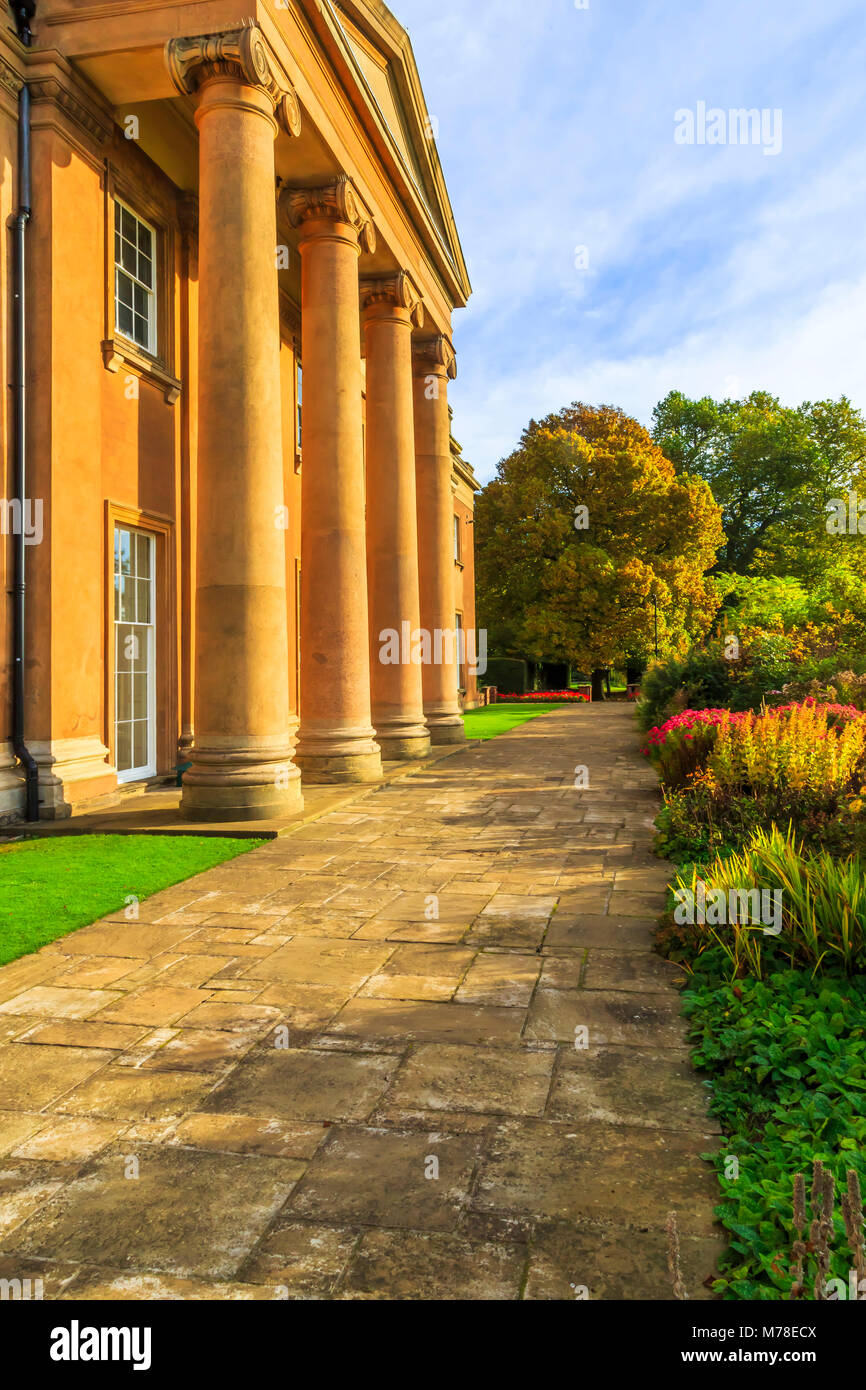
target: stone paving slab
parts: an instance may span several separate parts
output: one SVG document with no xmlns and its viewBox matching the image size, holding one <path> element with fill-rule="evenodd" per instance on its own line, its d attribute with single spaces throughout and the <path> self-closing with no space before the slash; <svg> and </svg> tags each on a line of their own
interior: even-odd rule
<svg viewBox="0 0 866 1390">
<path fill-rule="evenodd" d="M 561 710 L 338 802 L 242 859 L 215 868 L 144 901 L 137 923 L 114 914 L 0 970 L 0 1278 L 41 1277 L 48 1299 L 96 1299 L 541 1299 L 671 1299 L 664 1226 L 676 1210 L 689 1297 L 703 1297 L 721 1246 L 713 1218 L 716 1177 L 700 1156 L 715 1143 L 703 1085 L 691 1068 L 678 996 L 679 971 L 652 953 L 653 924 L 663 904 L 667 870 L 649 853 L 658 788 L 638 749 L 631 709 L 615 705 Z M 578 764 L 590 770 L 590 788 L 573 787 Z"/>
</svg>

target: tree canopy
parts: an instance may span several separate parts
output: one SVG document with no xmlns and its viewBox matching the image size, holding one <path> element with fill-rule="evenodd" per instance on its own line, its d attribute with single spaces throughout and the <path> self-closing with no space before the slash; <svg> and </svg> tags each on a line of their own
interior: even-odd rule
<svg viewBox="0 0 866 1390">
<path fill-rule="evenodd" d="M 769 393 L 757 391 L 740 401 L 691 400 L 674 390 L 654 410 L 653 438 L 682 475 L 706 478 L 721 509 L 726 540 L 717 561 L 718 571 L 741 574 L 794 575 L 808 584 L 828 582 L 832 571 L 848 568 L 862 569 L 866 551 L 860 535 L 850 536 L 851 544 L 840 544 L 838 537 L 827 532 L 828 506 L 855 489 L 866 499 L 866 422 L 847 398 L 785 407 Z"/>
<path fill-rule="evenodd" d="M 721 515 L 706 481 L 678 471 L 642 426 L 615 407 L 575 404 L 528 426 L 517 449 L 498 465 L 497 475 L 479 496 L 476 514 L 476 559 L 479 582 L 479 622 L 489 629 L 492 646 L 503 655 L 575 662 L 588 670 L 609 666 L 626 657 L 647 657 L 653 650 L 656 611 L 660 652 L 674 650 L 707 631 L 719 606 L 714 585 L 706 576 L 723 541 Z"/>
</svg>

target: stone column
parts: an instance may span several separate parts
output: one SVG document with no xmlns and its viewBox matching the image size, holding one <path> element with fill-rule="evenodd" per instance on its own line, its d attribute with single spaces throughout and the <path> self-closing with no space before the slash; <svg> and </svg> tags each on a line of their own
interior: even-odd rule
<svg viewBox="0 0 866 1390">
<path fill-rule="evenodd" d="M 450 421 L 447 394 L 448 381 L 456 376 L 456 359 L 452 345 L 443 335 L 417 344 L 414 360 L 414 403 L 421 625 L 431 636 L 431 661 L 423 667 L 424 710 L 433 745 L 465 742 L 465 731 L 459 704 L 459 669 L 456 642 L 455 578 L 454 573 L 452 469 Z"/>
<path fill-rule="evenodd" d="M 381 778 L 381 755 L 371 720 L 363 453 L 358 255 L 375 248 L 374 226 L 346 176 L 320 189 L 283 189 L 281 203 L 290 223 L 299 229 L 302 266 L 302 356 L 304 380 L 302 489 L 300 719 L 297 761 L 307 782 L 371 782 Z"/>
<path fill-rule="evenodd" d="M 301 118 L 295 94 L 258 27 L 168 42 L 167 62 L 178 90 L 196 95 L 199 139 L 199 401 L 194 741 L 191 770 L 184 777 L 182 812 L 186 819 L 216 821 L 254 820 L 294 814 L 301 809 L 300 776 L 291 759 L 284 532 L 280 525 L 283 491 L 274 144 L 278 113 L 287 132 L 299 134 Z"/>
<path fill-rule="evenodd" d="M 422 668 L 414 642 L 420 623 L 412 368 L 412 329 L 423 325 L 424 309 L 406 273 L 361 280 L 366 354 L 366 487 L 367 567 L 370 613 L 370 662 L 373 723 L 384 759 L 417 759 L 429 755 L 430 736 L 424 721 Z"/>
</svg>

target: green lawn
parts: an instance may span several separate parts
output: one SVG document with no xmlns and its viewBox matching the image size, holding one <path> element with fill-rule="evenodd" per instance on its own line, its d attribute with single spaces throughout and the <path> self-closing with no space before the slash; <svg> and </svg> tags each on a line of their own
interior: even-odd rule
<svg viewBox="0 0 866 1390">
<path fill-rule="evenodd" d="M 464 712 L 465 729 L 468 738 L 485 740 L 493 738 L 539 715 L 564 707 L 562 702 L 533 704 L 505 703 Z"/>
<path fill-rule="evenodd" d="M 263 840 L 175 836 L 122 835 L 65 835 L 13 844 L 0 850 L 0 965 L 27 954 L 85 924 L 125 907 L 129 896 L 142 900 L 154 893 L 263 844 Z"/>
</svg>

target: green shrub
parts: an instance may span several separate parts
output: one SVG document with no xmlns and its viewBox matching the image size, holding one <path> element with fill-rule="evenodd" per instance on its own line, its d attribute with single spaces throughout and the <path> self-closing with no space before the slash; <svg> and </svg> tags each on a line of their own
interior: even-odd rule
<svg viewBox="0 0 866 1390">
<path fill-rule="evenodd" d="M 673 657 L 648 667 L 641 684 L 641 699 L 638 705 L 638 722 L 644 731 L 663 724 L 668 718 L 687 709 L 701 709 L 715 707 L 727 707 L 732 693 L 732 678 L 731 665 L 723 657 L 694 650 L 687 658 Z"/>
<path fill-rule="evenodd" d="M 866 858 L 866 817 L 853 801 L 835 791 L 811 792 L 783 788 L 756 793 L 714 785 L 709 779 L 698 776 L 688 786 L 665 790 L 665 803 L 656 819 L 655 852 L 679 864 L 693 860 L 703 860 L 729 848 L 741 848 L 758 827 L 773 824 L 794 826 L 804 851 L 826 850 L 838 859 L 856 852 Z"/>
<path fill-rule="evenodd" d="M 860 675 L 866 667 L 866 657 L 845 656 L 849 669 L 839 671 L 839 657 L 824 659 L 791 657 L 791 637 L 771 630 L 748 634 L 736 660 L 728 658 L 723 640 L 716 638 L 703 649 L 694 649 L 685 657 L 672 657 L 652 665 L 643 677 L 638 715 L 640 727 L 645 731 L 664 723 L 669 718 L 688 709 L 726 708 L 736 713 L 759 709 L 763 703 L 773 704 L 790 703 L 812 694 L 820 702 L 852 704 L 861 709 L 866 708 L 866 681 Z"/>
<path fill-rule="evenodd" d="M 488 661 L 484 681 L 485 685 L 496 687 L 502 694 L 525 694 L 530 688 L 528 666 L 526 661 L 508 658 L 492 658 Z"/>
<path fill-rule="evenodd" d="M 859 675 L 852 670 L 836 672 L 828 677 L 796 680 L 784 685 L 780 694 L 779 702 L 800 701 L 811 697 L 819 703 L 836 703 L 852 706 L 862 711 L 866 711 L 866 675 Z"/>
</svg>

